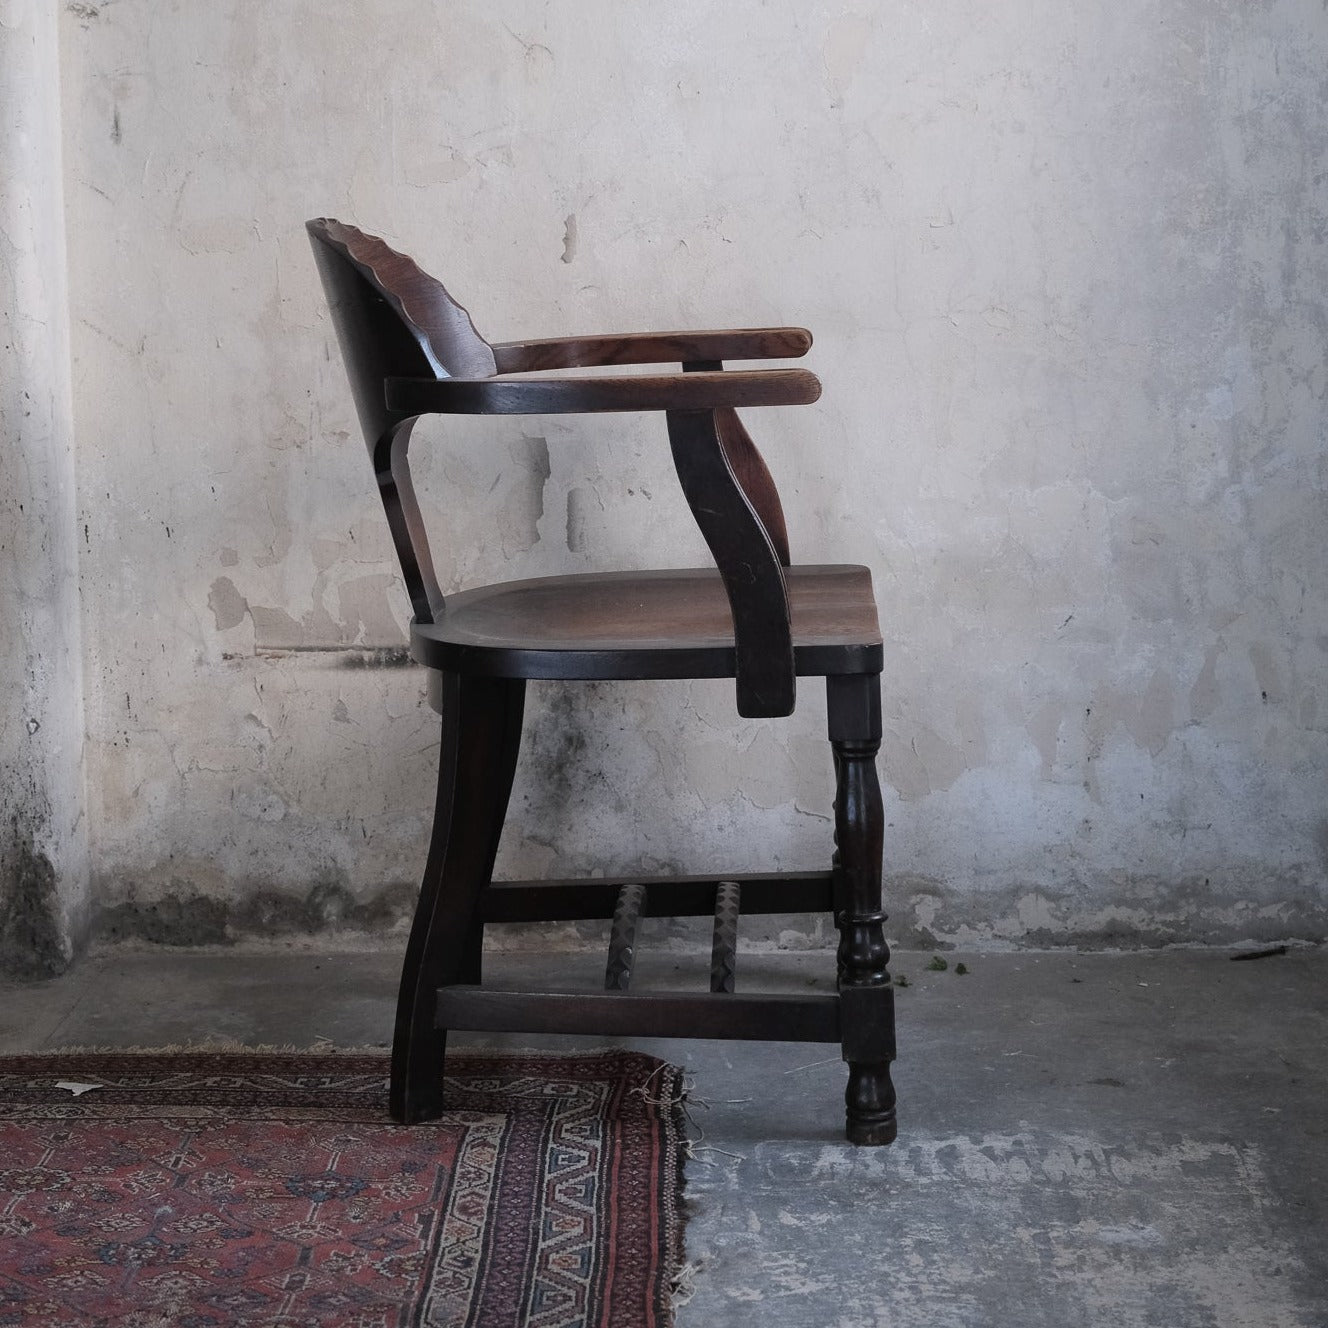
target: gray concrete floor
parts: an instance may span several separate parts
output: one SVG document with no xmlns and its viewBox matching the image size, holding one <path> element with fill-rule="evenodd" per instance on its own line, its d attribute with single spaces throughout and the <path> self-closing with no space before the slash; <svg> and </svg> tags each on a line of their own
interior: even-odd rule
<svg viewBox="0 0 1328 1328">
<path fill-rule="evenodd" d="M 1305 949 L 1251 963 L 1231 963 L 1227 951 L 1176 951 L 1121 955 L 1058 954 L 947 955 L 948 971 L 927 971 L 928 955 L 898 954 L 892 969 L 910 980 L 899 992 L 901 1140 L 889 1150 L 854 1150 L 840 1138 L 843 1071 L 831 1047 L 655 1041 L 641 1047 L 687 1067 L 695 1081 L 693 1115 L 705 1133 L 687 1170 L 687 1257 L 695 1267 L 694 1296 L 678 1310 L 678 1328 L 788 1324 L 811 1328 L 1078 1328 L 1321 1328 L 1328 1323 L 1328 1111 L 1328 951 Z M 248 1043 L 386 1045 L 398 962 L 397 952 L 315 953 L 294 949 L 261 951 L 98 951 L 56 982 L 0 989 L 0 1052 L 82 1045 L 159 1045 L 225 1037 Z M 821 986 L 831 965 L 825 955 L 741 955 L 739 983 L 749 989 Z M 493 956 L 489 974 L 594 983 L 598 958 Z M 638 983 L 704 985 L 705 957 L 654 956 Z M 543 1048 L 588 1043 L 545 1038 Z"/>
</svg>

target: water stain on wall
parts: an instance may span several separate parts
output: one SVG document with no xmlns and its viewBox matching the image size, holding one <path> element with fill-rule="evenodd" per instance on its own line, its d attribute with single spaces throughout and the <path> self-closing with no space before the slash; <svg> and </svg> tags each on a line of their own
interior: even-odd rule
<svg viewBox="0 0 1328 1328">
<path fill-rule="evenodd" d="M 229 577 L 220 577 L 213 582 L 209 591 L 208 606 L 214 616 L 216 631 L 225 631 L 239 625 L 243 620 L 248 607 L 247 602 Z"/>
<path fill-rule="evenodd" d="M 0 974 L 22 980 L 37 980 L 57 976 L 68 967 L 70 955 L 62 922 L 56 874 L 50 859 L 38 849 L 31 833 L 20 826 L 17 816 L 11 820 L 9 842 L 0 858 Z"/>
<path fill-rule="evenodd" d="M 586 552 L 588 544 L 588 526 L 592 519 L 604 512 L 604 505 L 595 491 L 585 487 L 574 487 L 568 491 L 566 501 L 566 544 L 569 551 L 575 553 Z"/>
<path fill-rule="evenodd" d="M 531 550 L 540 539 L 538 525 L 545 511 L 545 486 L 551 475 L 550 457 L 546 439 L 541 436 L 529 436 L 514 440 L 507 446 L 512 465 L 503 479 L 506 495 L 499 518 L 503 554 L 509 558 Z"/>
<path fill-rule="evenodd" d="M 379 933 L 396 929 L 410 917 L 418 890 L 414 884 L 394 883 L 357 896 L 344 880 L 334 876 L 318 882 L 303 894 L 257 886 L 223 897 L 200 894 L 193 882 L 177 877 L 164 893 L 149 898 L 124 900 L 101 910 L 97 925 L 100 936 L 111 941 L 140 940 L 167 946 L 220 945 L 284 935 L 321 934 L 342 930 Z"/>
</svg>

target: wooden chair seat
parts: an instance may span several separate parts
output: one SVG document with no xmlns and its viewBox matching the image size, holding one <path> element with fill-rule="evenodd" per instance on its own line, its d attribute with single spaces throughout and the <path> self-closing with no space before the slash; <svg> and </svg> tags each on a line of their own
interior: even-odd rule
<svg viewBox="0 0 1328 1328">
<path fill-rule="evenodd" d="M 576 574 L 489 585 L 451 595 L 436 622 L 412 624 L 412 654 L 430 668 L 487 676 L 538 679 L 648 679 L 735 676 L 735 633 L 728 599 L 718 570 L 705 568 Z M 805 676 L 880 672 L 881 640 L 869 569 L 854 565 L 810 565 L 785 569 L 795 671 Z"/>
<path fill-rule="evenodd" d="M 374 236 L 330 219 L 317 219 L 309 232 L 412 610 L 411 653 L 427 669 L 429 701 L 441 715 L 437 798 L 428 858 L 403 965 L 393 1045 L 389 1109 L 404 1123 L 434 1118 L 442 1111 L 447 1032 L 459 1029 L 834 1042 L 848 1065 L 844 1132 L 854 1144 L 887 1145 L 896 1136 L 893 991 L 881 907 L 883 805 L 874 762 L 881 742 L 880 678 L 883 650 L 870 574 L 864 566 L 796 566 L 777 488 L 737 410 L 813 404 L 821 393 L 817 377 L 800 367 L 727 371 L 723 361 L 793 358 L 808 352 L 811 334 L 797 327 L 608 335 L 489 343 L 438 281 Z M 733 678 L 737 714 L 772 719 L 794 711 L 799 676 L 824 676 L 835 777 L 834 841 L 820 870 L 651 878 L 612 875 L 612 864 L 580 880 L 494 881 L 493 872 L 520 752 L 526 680 Z M 497 584 L 441 595 L 407 457 L 414 423 L 421 416 L 607 412 L 659 412 L 684 498 L 716 565 L 704 568 L 575 574 Z M 611 930 L 603 990 L 499 990 L 483 983 L 483 933 L 487 923 L 602 918 Z M 834 993 L 739 994 L 737 935 L 741 913 L 774 914 L 831 911 L 840 936 Z M 641 917 L 714 915 L 710 989 L 696 994 L 630 990 Z M 681 373 L 555 376 L 560 370 L 672 362 Z"/>
</svg>

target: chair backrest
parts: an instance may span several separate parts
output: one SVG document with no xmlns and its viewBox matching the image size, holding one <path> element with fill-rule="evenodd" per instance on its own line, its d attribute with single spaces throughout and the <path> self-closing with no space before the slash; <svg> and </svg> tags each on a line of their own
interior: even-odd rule
<svg viewBox="0 0 1328 1328">
<path fill-rule="evenodd" d="M 332 219 L 320 218 L 306 223 L 403 575 L 417 620 L 434 621 L 443 607 L 409 471 L 407 451 L 414 418 L 386 406 L 384 380 L 392 376 L 412 378 L 491 377 L 497 372 L 492 348 L 476 329 L 467 311 L 450 297 L 443 285 L 379 238 Z"/>
</svg>

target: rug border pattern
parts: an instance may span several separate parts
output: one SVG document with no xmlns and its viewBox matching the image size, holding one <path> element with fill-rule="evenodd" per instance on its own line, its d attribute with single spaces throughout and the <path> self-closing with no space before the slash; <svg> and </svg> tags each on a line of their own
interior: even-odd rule
<svg viewBox="0 0 1328 1328">
<path fill-rule="evenodd" d="M 462 1129 L 454 1177 L 429 1237 L 428 1273 L 412 1312 L 397 1323 L 443 1328 L 507 1322 L 539 1328 L 669 1328 L 672 1282 L 682 1264 L 682 1161 L 685 1144 L 681 1070 L 639 1053 L 612 1050 L 588 1054 L 528 1053 L 448 1058 L 448 1110 L 440 1123 L 395 1129 Z M 337 1052 L 321 1047 L 308 1051 L 168 1050 L 50 1052 L 0 1057 L 0 1117 L 23 1120 L 230 1118 L 384 1123 L 388 1061 L 383 1052 Z M 75 1098 L 53 1087 L 55 1079 L 97 1081 L 103 1087 Z M 654 1105 L 633 1088 L 649 1082 Z"/>
</svg>

